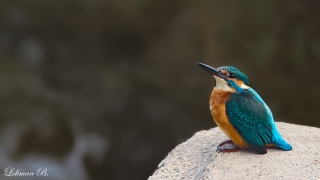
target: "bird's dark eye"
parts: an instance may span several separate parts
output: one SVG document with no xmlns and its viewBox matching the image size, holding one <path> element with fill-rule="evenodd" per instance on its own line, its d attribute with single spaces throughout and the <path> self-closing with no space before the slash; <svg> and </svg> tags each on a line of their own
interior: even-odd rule
<svg viewBox="0 0 320 180">
<path fill-rule="evenodd" d="M 235 74 L 233 73 L 229 73 L 229 77 L 232 78 L 236 77 L 235 76 Z"/>
</svg>

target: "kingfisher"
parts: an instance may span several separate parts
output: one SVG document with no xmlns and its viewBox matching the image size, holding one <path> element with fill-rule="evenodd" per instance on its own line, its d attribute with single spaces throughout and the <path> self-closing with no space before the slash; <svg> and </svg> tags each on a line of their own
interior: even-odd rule
<svg viewBox="0 0 320 180">
<path fill-rule="evenodd" d="M 236 152 L 244 148 L 259 154 L 263 154 L 267 153 L 266 147 L 277 147 L 283 150 L 288 151 L 292 150 L 292 147 L 283 139 L 278 130 L 274 121 L 272 113 L 267 105 L 254 89 L 250 88 L 247 76 L 235 67 L 231 66 L 224 66 L 217 68 L 198 62 L 197 64 L 212 75 L 215 79 L 216 84 L 212 91 L 209 102 L 211 114 L 215 122 L 219 127 L 231 140 L 225 141 L 218 146 L 217 151 L 222 152 Z M 226 144 L 232 144 L 231 148 L 223 148 Z"/>
</svg>

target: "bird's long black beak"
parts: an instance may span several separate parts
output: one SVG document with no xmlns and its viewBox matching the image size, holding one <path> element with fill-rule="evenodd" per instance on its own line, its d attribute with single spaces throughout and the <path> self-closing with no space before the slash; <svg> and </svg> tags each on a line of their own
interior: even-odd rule
<svg viewBox="0 0 320 180">
<path fill-rule="evenodd" d="M 215 68 L 205 64 L 198 62 L 197 64 L 205 70 L 211 74 L 220 78 L 225 79 L 223 80 L 228 80 L 228 78 L 222 73 Z"/>
</svg>

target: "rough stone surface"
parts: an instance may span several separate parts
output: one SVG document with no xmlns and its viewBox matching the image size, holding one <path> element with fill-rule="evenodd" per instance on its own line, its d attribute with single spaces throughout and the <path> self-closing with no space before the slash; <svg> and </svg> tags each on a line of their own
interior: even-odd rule
<svg viewBox="0 0 320 180">
<path fill-rule="evenodd" d="M 206 180 L 215 179 L 301 179 L 320 179 L 320 128 L 311 127 L 277 122 L 277 126 L 281 134 L 293 147 L 293 151 L 284 151 L 274 148 L 267 148 L 268 153 L 263 155 L 255 154 L 247 150 L 243 150 L 233 153 L 216 153 L 217 145 L 228 138 L 219 128 L 214 128 L 207 131 L 202 131 L 198 132 L 191 138 L 185 142 L 179 145 L 169 153 L 167 157 L 159 164 L 158 168 L 153 175 L 149 177 L 149 180 L 168 179 L 177 179 L 194 180 L 202 179 Z"/>
</svg>

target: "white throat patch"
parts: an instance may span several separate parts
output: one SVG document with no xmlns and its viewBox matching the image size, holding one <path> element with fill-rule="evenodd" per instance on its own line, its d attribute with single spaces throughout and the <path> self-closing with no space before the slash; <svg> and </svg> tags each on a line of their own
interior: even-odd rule
<svg viewBox="0 0 320 180">
<path fill-rule="evenodd" d="M 230 92 L 234 92 L 234 89 L 230 88 L 225 80 L 222 79 L 218 77 L 214 76 L 214 77 L 216 81 L 216 87 L 215 85 L 214 89 L 226 91 Z"/>
</svg>

